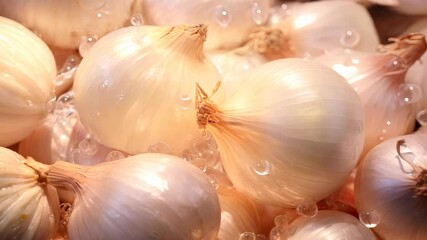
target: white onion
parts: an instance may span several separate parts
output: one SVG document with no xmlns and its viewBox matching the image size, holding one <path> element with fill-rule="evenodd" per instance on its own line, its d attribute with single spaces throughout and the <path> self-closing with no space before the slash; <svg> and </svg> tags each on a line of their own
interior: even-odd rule
<svg viewBox="0 0 427 240">
<path fill-rule="evenodd" d="M 408 69 L 423 54 L 427 47 L 424 36 L 417 34 L 411 34 L 402 36 L 394 40 L 394 42 L 381 47 L 379 52 L 361 52 L 348 50 L 331 52 L 328 54 L 316 58 L 316 60 L 330 67 L 345 77 L 358 93 L 364 105 L 366 129 L 364 150 L 362 155 L 365 155 L 373 147 L 383 141 L 399 135 L 406 134 L 413 131 L 416 113 L 420 110 L 420 100 L 422 95 L 422 91 L 419 85 L 411 83 L 405 81 L 405 76 Z"/>
<path fill-rule="evenodd" d="M 51 52 L 45 43 L 30 31 L 20 24 L 12 20 L 0 17 L 0 54 L 1 52 L 0 64 L 0 146 L 7 146 L 16 143 L 24 138 L 32 132 L 37 126 L 41 124 L 47 114 L 47 104 L 54 95 L 54 88 L 53 83 L 56 73 L 56 67 L 54 58 Z"/>
<path fill-rule="evenodd" d="M 230 1 L 214 0 L 197 1 L 187 0 L 143 0 L 144 15 L 147 24 L 164 25 L 193 24 L 206 23 L 209 27 L 209 33 L 205 47 L 207 49 L 212 49 L 225 48 L 230 49 L 241 45 L 253 27 L 265 23 L 268 17 L 270 4 L 270 0 L 228 0 Z"/>
<path fill-rule="evenodd" d="M 58 161 L 52 166 L 44 166 L 36 165 L 40 175 L 46 175 L 47 183 L 60 189 L 65 188 L 76 194 L 70 215 L 64 219 L 67 223 L 69 240 L 82 239 L 204 239 L 210 240 L 215 239 L 220 225 L 220 207 L 215 190 L 204 173 L 182 159 L 173 156 L 162 154 L 147 153 L 92 166 L 85 167 L 66 162 Z"/>
<path fill-rule="evenodd" d="M 296 5 L 291 8 L 291 13 L 281 21 L 275 27 L 280 29 L 283 32 L 289 47 L 288 53 L 283 55 L 291 56 L 306 57 L 315 56 L 336 48 L 350 48 L 362 51 L 373 51 L 379 43 L 379 40 L 372 20 L 367 10 L 362 6 L 353 2 L 335 0 L 333 1 L 318 1 L 305 3 Z"/>
<path fill-rule="evenodd" d="M 124 26 L 128 22 L 132 15 L 133 11 L 138 11 L 137 9 L 133 10 L 134 0 L 46 0 L 42 1 L 38 0 L 16 0 L 12 1 L 4 0 L 0 0 L 0 15 L 18 21 L 41 36 L 44 41 L 50 45 L 62 48 L 71 48 L 75 49 L 79 47 L 83 37 L 88 36 L 92 37 L 94 36 L 101 37 L 107 33 Z"/>
<path fill-rule="evenodd" d="M 254 70 L 242 83 L 241 88 L 223 103 L 216 105 L 200 88 L 197 107 L 199 125 L 211 132 L 217 142 L 224 168 L 237 190 L 263 203 L 281 206 L 296 206 L 305 201 L 317 201 L 333 193 L 343 184 L 355 165 L 363 146 L 363 111 L 361 103 L 356 93 L 344 79 L 332 70 L 318 63 L 299 59 L 283 59 L 267 63 Z"/>
<path fill-rule="evenodd" d="M 22 156 L 6 148 L 0 147 L 0 234 L 0 239 L 4 240 L 9 239 L 23 239 L 28 240 L 35 239 L 50 239 L 56 231 L 59 223 L 59 202 L 56 190 L 51 186 L 41 183 L 39 175 L 31 168 L 24 164 L 25 160 Z"/>
<path fill-rule="evenodd" d="M 99 142 L 109 147 L 121 150 L 133 154 L 145 152 L 157 144 L 166 145 L 170 148 L 172 153 L 178 153 L 200 133 L 195 118 L 194 99 L 196 82 L 212 87 L 221 79 L 214 66 L 203 54 L 203 45 L 206 35 L 206 26 L 202 25 L 192 26 L 165 27 L 151 26 L 129 27 L 118 30 L 105 36 L 96 43 L 82 61 L 77 71 L 73 88 L 75 94 L 76 108 L 85 127 Z"/>
<path fill-rule="evenodd" d="M 325 211 L 319 211 L 317 215 L 312 218 L 300 217 L 293 222 L 289 227 L 291 234 L 285 239 L 294 240 L 305 240 L 309 239 L 324 240 L 340 239 L 363 240 L 375 240 L 377 239 L 374 234 L 370 230 L 360 223 L 358 219 L 348 214 L 337 211 L 323 210 Z"/>
<path fill-rule="evenodd" d="M 355 185 L 355 189 L 356 205 L 362 222 L 371 227 L 378 234 L 381 239 L 403 240 L 404 239 L 419 240 L 427 238 L 427 221 L 424 220 L 427 213 L 426 191 L 427 187 L 427 176 L 426 172 L 427 164 L 426 152 L 427 146 L 427 135 L 423 134 L 413 134 L 390 139 L 380 144 L 371 150 L 365 158 L 357 173 Z"/>
</svg>

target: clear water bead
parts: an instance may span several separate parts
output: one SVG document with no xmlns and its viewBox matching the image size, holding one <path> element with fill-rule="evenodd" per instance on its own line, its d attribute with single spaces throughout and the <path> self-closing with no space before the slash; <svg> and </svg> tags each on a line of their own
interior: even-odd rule
<svg viewBox="0 0 427 240">
<path fill-rule="evenodd" d="M 97 40 L 97 37 L 95 36 L 83 36 L 81 39 L 81 41 L 78 49 L 81 56 L 83 57 L 89 52 L 90 48 L 94 45 Z"/>
<path fill-rule="evenodd" d="M 403 83 L 399 85 L 397 95 L 400 105 L 404 105 L 411 104 L 418 102 L 422 97 L 422 91 L 419 85 L 411 83 Z"/>
<path fill-rule="evenodd" d="M 215 8 L 214 13 L 214 18 L 217 23 L 222 27 L 228 27 L 232 19 L 232 17 L 228 10 L 222 5 L 219 5 Z"/>
<path fill-rule="evenodd" d="M 353 30 L 346 30 L 342 35 L 340 39 L 340 42 L 343 47 L 348 48 L 352 48 L 356 46 L 359 42 L 360 40 L 360 35 L 357 31 Z"/>
<path fill-rule="evenodd" d="M 192 105 L 192 101 L 191 97 L 187 94 L 183 94 L 179 96 L 178 102 L 181 107 L 185 109 L 189 109 L 195 107 L 193 106 Z"/>
<path fill-rule="evenodd" d="M 312 217 L 316 216 L 318 212 L 318 208 L 316 203 L 313 201 L 307 201 L 300 204 L 296 207 L 296 213 L 299 215 L 306 217 Z"/>
<path fill-rule="evenodd" d="M 120 151 L 118 151 L 114 150 L 114 151 L 109 152 L 106 157 L 106 161 L 111 161 L 118 160 L 124 158 L 125 158 L 125 154 Z"/>
<path fill-rule="evenodd" d="M 69 117 L 75 114 L 74 103 L 73 105 L 74 99 L 74 92 L 70 91 L 66 93 L 65 93 L 58 97 L 57 101 L 56 101 L 54 113 L 60 119 Z"/>
<path fill-rule="evenodd" d="M 265 235 L 261 234 L 257 234 L 256 236 L 256 240 L 266 240 L 267 239 Z"/>
<path fill-rule="evenodd" d="M 284 226 L 276 226 L 270 231 L 269 238 L 271 240 L 286 240 L 288 237 L 288 231 L 286 227 Z"/>
<path fill-rule="evenodd" d="M 144 24 L 144 22 L 143 17 L 141 13 L 136 13 L 138 14 L 133 15 L 130 20 L 132 26 L 140 26 Z"/>
<path fill-rule="evenodd" d="M 169 154 L 171 151 L 170 147 L 165 143 L 159 142 L 153 144 L 148 147 L 147 152 L 152 153 L 160 153 Z"/>
<path fill-rule="evenodd" d="M 274 224 L 277 226 L 288 226 L 289 224 L 289 218 L 287 216 L 283 215 L 279 215 L 274 218 Z"/>
<path fill-rule="evenodd" d="M 417 113 L 416 118 L 418 122 L 421 126 L 426 126 L 427 124 L 427 108 L 422 110 Z"/>
<path fill-rule="evenodd" d="M 271 169 L 272 167 L 270 162 L 266 160 L 263 160 L 256 163 L 256 165 L 252 167 L 253 171 L 258 175 L 263 176 L 269 175 L 271 173 Z"/>
<path fill-rule="evenodd" d="M 239 237 L 239 240 L 257 240 L 257 237 L 255 233 L 251 232 L 243 232 L 245 233 L 241 233 Z"/>
<path fill-rule="evenodd" d="M 374 210 L 375 211 L 365 212 L 364 212 L 359 215 L 359 219 L 362 224 L 369 228 L 375 228 L 380 222 L 380 218 L 378 213 Z"/>
<path fill-rule="evenodd" d="M 217 178 L 213 175 L 208 175 L 208 178 L 210 182 L 215 189 L 218 189 L 220 184 L 218 182 Z"/>
<path fill-rule="evenodd" d="M 92 11 L 101 9 L 105 6 L 107 1 L 105 0 L 77 0 L 77 2 L 81 9 L 85 10 L 86 11 Z"/>
<path fill-rule="evenodd" d="M 254 1 L 253 6 L 251 12 L 251 16 L 253 20 L 256 24 L 261 25 L 265 23 L 268 19 L 269 14 L 268 9 L 263 8 L 263 7 L 258 1 Z"/>
<path fill-rule="evenodd" d="M 95 154 L 98 150 L 99 146 L 97 142 L 92 138 L 87 138 L 79 142 L 79 148 L 80 152 L 86 155 L 91 156 Z"/>
<path fill-rule="evenodd" d="M 207 163 L 207 161 L 203 158 L 196 158 L 190 161 L 189 162 L 199 168 L 201 171 L 206 172 L 207 168 L 208 168 Z"/>
</svg>

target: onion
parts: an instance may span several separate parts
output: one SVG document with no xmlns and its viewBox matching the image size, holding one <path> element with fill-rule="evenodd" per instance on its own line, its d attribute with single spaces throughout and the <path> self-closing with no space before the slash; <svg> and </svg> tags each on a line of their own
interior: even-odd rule
<svg viewBox="0 0 427 240">
<path fill-rule="evenodd" d="M 360 52 L 348 50 L 332 52 L 323 56 L 317 58 L 316 60 L 330 67 L 345 77 L 358 93 L 364 105 L 366 129 L 364 150 L 362 155 L 365 155 L 373 147 L 383 141 L 399 135 L 406 134 L 413 131 L 416 113 L 420 110 L 420 100 L 422 95 L 422 91 L 419 85 L 405 81 L 405 76 L 408 69 L 425 51 L 427 47 L 424 36 L 420 34 L 408 34 L 392 40 L 394 41 L 387 45 L 381 46 L 379 52 Z"/>
<path fill-rule="evenodd" d="M 209 35 L 206 43 L 205 48 L 210 50 L 221 48 L 231 49 L 240 46 L 253 27 L 263 24 L 267 21 L 269 12 L 270 0 L 232 0 L 228 1 L 214 0 L 199 1 L 185 0 L 143 0 L 144 16 L 147 24 L 162 25 L 195 24 L 206 23 L 209 27 Z"/>
<path fill-rule="evenodd" d="M 363 110 L 360 100 L 355 92 L 343 78 L 328 68 L 317 63 L 299 59 L 283 59 L 264 64 L 250 73 L 242 83 L 241 88 L 222 104 L 215 104 L 200 86 L 197 103 L 199 126 L 212 133 L 218 145 L 224 168 L 237 190 L 264 204 L 293 207 L 308 201 L 318 201 L 336 191 L 346 180 L 356 163 L 363 146 Z"/>
<path fill-rule="evenodd" d="M 27 160 L 27 164 L 37 170 L 39 174 L 46 177 L 47 183 L 60 189 L 67 189 L 75 193 L 75 200 L 68 216 L 63 220 L 67 223 L 69 239 L 170 239 L 215 239 L 220 225 L 220 207 L 215 190 L 204 173 L 182 159 L 173 156 L 162 154 L 149 153 L 87 167 L 61 161 L 57 161 L 53 166 L 43 165 L 34 161 Z"/>
<path fill-rule="evenodd" d="M 56 189 L 51 186 L 42 183 L 42 177 L 37 174 L 33 169 L 24 164 L 25 159 L 18 154 L 4 147 L 0 147 L 0 230 L 1 234 L 0 239 L 50 239 L 57 230 L 59 222 L 59 201 Z"/>
<path fill-rule="evenodd" d="M 427 214 L 427 204 L 426 200 L 427 192 L 427 176 L 426 172 L 427 160 L 425 156 L 425 152 L 427 145 L 427 135 L 423 134 L 413 134 L 390 139 L 380 144 L 371 150 L 365 158 L 357 173 L 355 185 L 355 191 L 356 205 L 362 222 L 373 229 L 381 239 L 408 239 L 419 240 L 427 238 L 427 223 L 424 218 Z"/>
<path fill-rule="evenodd" d="M 0 17 L 0 54 L 1 52 L 0 64 L 0 146 L 9 146 L 23 139 L 33 131 L 36 127 L 42 123 L 47 114 L 47 106 L 54 95 L 54 88 L 53 83 L 56 73 L 56 67 L 54 58 L 51 52 L 45 43 L 30 31 L 18 23 L 6 18 Z"/>
<path fill-rule="evenodd" d="M 202 25 L 192 26 L 163 27 L 153 26 L 144 26 L 124 28 L 109 34 L 98 41 L 84 58 L 77 71 L 73 88 L 75 95 L 76 108 L 85 127 L 98 141 L 106 146 L 133 154 L 145 152 L 157 145 L 166 145 L 171 149 L 171 153 L 177 154 L 197 136 L 200 132 L 194 119 L 195 112 L 194 105 L 195 88 L 196 82 L 212 87 L 221 79 L 213 64 L 203 56 L 203 45 L 206 35 L 206 26 Z M 112 126 L 121 131 L 112 131 Z"/>
<path fill-rule="evenodd" d="M 79 47 L 83 37 L 101 37 L 107 33 L 124 26 L 129 20 L 136 9 L 133 10 L 134 0 L 56 0 L 38 1 L 40 0 L 18 0 L 12 1 L 4 0 L 0 0 L 0 15 L 12 19 L 21 23 L 25 26 L 38 33 L 46 43 L 53 46 L 62 48 L 75 49 Z"/>
<path fill-rule="evenodd" d="M 376 240 L 375 235 L 370 230 L 360 223 L 358 219 L 348 214 L 342 212 L 336 211 L 325 210 L 319 212 L 316 216 L 312 218 L 300 217 L 293 222 L 289 227 L 290 231 L 290 235 L 285 239 L 294 240 L 298 240 L 315 239 L 319 240 L 340 239 L 363 240 Z"/>
</svg>

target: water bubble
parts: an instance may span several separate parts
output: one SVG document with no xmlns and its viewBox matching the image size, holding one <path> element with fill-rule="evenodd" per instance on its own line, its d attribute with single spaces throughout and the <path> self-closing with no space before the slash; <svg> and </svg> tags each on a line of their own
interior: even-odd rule
<svg viewBox="0 0 427 240">
<path fill-rule="evenodd" d="M 208 175 L 208 178 L 210 182 L 215 189 L 218 189 L 219 188 L 219 184 L 217 178 L 213 175 Z"/>
<path fill-rule="evenodd" d="M 153 144 L 148 147 L 147 152 L 152 153 L 160 153 L 169 154 L 171 152 L 170 148 L 166 143 L 158 142 Z"/>
<path fill-rule="evenodd" d="M 81 9 L 88 11 L 94 10 L 98 10 L 104 7 L 105 6 L 107 1 L 105 0 L 77 0 L 77 2 Z"/>
<path fill-rule="evenodd" d="M 422 91 L 419 85 L 411 83 L 403 83 L 399 85 L 397 95 L 400 105 L 405 105 L 415 103 L 421 100 L 422 95 Z"/>
<path fill-rule="evenodd" d="M 196 166 L 201 170 L 204 172 L 206 172 L 208 165 L 207 167 L 207 163 L 206 160 L 203 158 L 196 158 L 190 161 L 189 162 Z"/>
<path fill-rule="evenodd" d="M 271 170 L 272 167 L 270 162 L 266 160 L 263 160 L 259 162 L 253 167 L 252 168 L 255 173 L 261 176 L 265 176 L 270 174 Z"/>
<path fill-rule="evenodd" d="M 32 107 L 34 105 L 32 101 L 30 100 L 26 100 L 27 105 L 30 107 Z"/>
<path fill-rule="evenodd" d="M 199 228 L 197 228 L 193 230 L 192 233 L 192 238 L 190 239 L 195 240 L 202 240 L 203 238 L 203 234 L 201 229 Z"/>
<path fill-rule="evenodd" d="M 256 236 L 256 240 L 266 240 L 267 239 L 265 235 L 261 234 L 257 234 Z"/>
<path fill-rule="evenodd" d="M 81 39 L 81 41 L 78 49 L 81 56 L 83 57 L 89 52 L 90 48 L 94 45 L 97 40 L 97 36 L 83 36 Z"/>
<path fill-rule="evenodd" d="M 346 48 L 352 48 L 356 46 L 359 43 L 360 39 L 360 35 L 357 31 L 353 30 L 348 30 L 344 32 L 341 37 L 340 40 L 341 45 Z"/>
<path fill-rule="evenodd" d="M 78 57 L 72 55 L 67 58 L 62 67 L 58 72 L 57 76 L 56 76 L 54 84 L 57 86 L 60 86 L 71 79 L 75 77 L 74 76 L 78 67 L 80 61 Z"/>
<path fill-rule="evenodd" d="M 300 204 L 296 207 L 296 213 L 299 215 L 306 217 L 313 217 L 317 215 L 318 211 L 317 204 L 313 201 L 307 201 Z"/>
<path fill-rule="evenodd" d="M 189 148 L 185 149 L 181 152 L 181 157 L 186 160 L 190 162 L 191 162 L 200 157 L 198 153 L 195 149 Z"/>
<path fill-rule="evenodd" d="M 243 232 L 245 233 L 241 233 L 239 237 L 239 240 L 256 240 L 257 238 L 256 234 L 252 232 Z"/>
<path fill-rule="evenodd" d="M 417 113 L 416 118 L 418 122 L 421 126 L 426 126 L 427 124 L 427 108 L 422 110 Z"/>
<path fill-rule="evenodd" d="M 109 86 L 109 80 L 107 79 L 108 80 L 104 80 L 102 83 L 101 88 L 105 89 L 106 88 Z"/>
<path fill-rule="evenodd" d="M 375 211 L 365 212 L 364 212 L 359 215 L 359 219 L 362 224 L 369 228 L 375 228 L 380 222 L 380 218 L 378 212 L 374 210 Z"/>
<path fill-rule="evenodd" d="M 283 215 L 279 215 L 274 218 L 274 224 L 277 226 L 288 226 L 289 224 L 289 218 L 287 216 Z"/>
<path fill-rule="evenodd" d="M 228 11 L 223 5 L 220 5 L 216 7 L 214 11 L 214 18 L 217 23 L 222 27 L 228 27 L 232 19 L 232 17 L 230 13 Z"/>
<path fill-rule="evenodd" d="M 71 91 L 61 95 L 57 100 L 55 106 L 54 114 L 57 116 L 61 119 L 69 117 L 75 114 L 75 111 L 73 103 L 74 101 L 74 93 Z"/>
<path fill-rule="evenodd" d="M 124 158 L 125 158 L 125 154 L 120 151 L 118 151 L 114 150 L 114 151 L 109 152 L 106 157 L 106 161 L 111 161 L 118 160 Z"/>
<path fill-rule="evenodd" d="M 95 154 L 98 150 L 99 146 L 97 142 L 92 138 L 87 138 L 79 142 L 79 148 L 80 152 L 86 155 L 91 156 Z"/>
<path fill-rule="evenodd" d="M 288 231 L 286 227 L 284 226 L 276 226 L 270 231 L 269 238 L 271 240 L 286 240 L 288 237 Z"/>
<path fill-rule="evenodd" d="M 144 24 L 144 22 L 142 14 L 138 13 L 134 15 L 133 15 L 130 20 L 132 26 L 139 26 Z"/>
<path fill-rule="evenodd" d="M 122 102 L 125 96 L 123 95 L 125 94 L 120 94 L 117 98 L 116 104 L 117 103 Z"/>
<path fill-rule="evenodd" d="M 182 108 L 187 109 L 189 109 L 193 107 L 192 105 L 192 101 L 191 97 L 187 94 L 183 94 L 179 96 L 178 102 Z"/>
<path fill-rule="evenodd" d="M 252 8 L 251 12 L 251 16 L 254 22 L 259 25 L 264 24 L 267 20 L 269 15 L 267 9 L 263 9 L 263 7 L 256 1 L 255 1 Z"/>
</svg>

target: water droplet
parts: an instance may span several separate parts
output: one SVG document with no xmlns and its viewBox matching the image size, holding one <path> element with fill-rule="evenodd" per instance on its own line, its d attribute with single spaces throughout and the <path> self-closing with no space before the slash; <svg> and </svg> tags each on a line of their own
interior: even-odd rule
<svg viewBox="0 0 427 240">
<path fill-rule="evenodd" d="M 56 86 L 60 86 L 74 78 L 75 74 L 77 70 L 77 67 L 75 67 L 70 70 L 66 72 L 58 73 L 55 79 L 54 85 L 55 84 Z"/>
<path fill-rule="evenodd" d="M 193 230 L 192 233 L 192 240 L 202 240 L 203 238 L 203 234 L 201 229 L 199 228 L 197 228 Z"/>
<path fill-rule="evenodd" d="M 133 15 L 130 20 L 132 26 L 139 26 L 144 24 L 144 22 L 142 14 L 138 13 L 134 15 Z"/>
<path fill-rule="evenodd" d="M 288 237 L 288 231 L 286 227 L 284 226 L 275 226 L 270 232 L 269 236 L 270 240 L 286 240 Z"/>
<path fill-rule="evenodd" d="M 95 154 L 98 150 L 99 147 L 97 142 L 93 139 L 91 138 L 87 138 L 79 142 L 79 148 L 80 152 L 86 155 L 91 156 Z"/>
<path fill-rule="evenodd" d="M 252 8 L 251 12 L 251 16 L 254 22 L 259 25 L 264 24 L 267 20 L 269 15 L 268 14 L 268 10 L 263 8 L 259 2 L 255 1 Z"/>
<path fill-rule="evenodd" d="M 317 204 L 313 201 L 307 201 L 300 204 L 296 207 L 296 213 L 299 215 L 306 217 L 313 217 L 317 215 L 318 211 Z"/>
<path fill-rule="evenodd" d="M 215 8 L 214 13 L 214 18 L 217 23 L 222 27 L 228 27 L 232 19 L 232 17 L 231 15 L 226 8 L 222 5 L 219 5 Z"/>
<path fill-rule="evenodd" d="M 241 233 L 239 237 L 239 240 L 256 240 L 257 238 L 256 234 L 252 232 L 243 232 L 245 233 Z"/>
<path fill-rule="evenodd" d="M 30 107 L 32 107 L 34 105 L 32 101 L 30 100 L 26 100 L 27 105 Z"/>
<path fill-rule="evenodd" d="M 120 94 L 118 97 L 116 102 L 118 103 L 123 101 L 124 97 L 124 94 Z"/>
<path fill-rule="evenodd" d="M 360 35 L 357 31 L 353 30 L 348 30 L 344 32 L 341 37 L 340 40 L 341 45 L 346 48 L 352 48 L 356 46 L 359 43 L 360 39 Z"/>
<path fill-rule="evenodd" d="M 108 80 L 104 80 L 102 83 L 101 88 L 105 89 L 106 88 L 109 86 L 109 81 Z"/>
<path fill-rule="evenodd" d="M 84 11 L 98 10 L 104 7 L 105 6 L 107 1 L 105 0 L 77 0 L 77 2 L 81 9 L 86 10 Z"/>
<path fill-rule="evenodd" d="M 369 228 L 375 228 L 380 222 L 380 218 L 378 213 L 374 210 L 375 211 L 365 212 L 364 212 L 359 215 L 359 219 L 362 224 Z"/>
<path fill-rule="evenodd" d="M 261 234 L 257 234 L 256 236 L 256 240 L 266 240 L 267 239 L 265 235 Z"/>
<path fill-rule="evenodd" d="M 124 158 L 125 158 L 125 154 L 120 151 L 118 151 L 114 150 L 114 151 L 109 152 L 106 157 L 106 161 L 111 161 L 118 160 Z"/>
<path fill-rule="evenodd" d="M 54 114 L 60 119 L 66 118 L 71 116 L 75 114 L 74 103 L 73 105 L 74 97 L 74 93 L 71 91 L 61 95 L 57 100 L 55 106 Z"/>
<path fill-rule="evenodd" d="M 152 153 L 160 153 L 169 154 L 171 152 L 170 148 L 167 144 L 160 142 L 152 144 L 148 147 L 147 152 Z"/>
<path fill-rule="evenodd" d="M 288 226 L 289 224 L 289 218 L 287 216 L 283 215 L 279 215 L 274 218 L 274 224 L 277 226 Z"/>
<path fill-rule="evenodd" d="M 53 95 L 46 103 L 46 113 L 54 113 L 56 106 L 56 96 Z"/>
<path fill-rule="evenodd" d="M 90 48 L 94 45 L 97 40 L 97 37 L 95 36 L 83 36 L 81 39 L 81 41 L 79 47 L 79 52 L 82 57 L 83 57 L 89 52 Z"/>
<path fill-rule="evenodd" d="M 183 94 L 179 96 L 178 102 L 182 108 L 187 109 L 189 109 L 193 107 L 192 105 L 192 101 L 191 97 L 187 94 Z"/>
<path fill-rule="evenodd" d="M 218 189 L 219 188 L 219 184 L 216 177 L 213 175 L 208 175 L 208 178 L 210 182 L 215 189 Z"/>
<path fill-rule="evenodd" d="M 204 172 L 206 172 L 208 165 L 207 167 L 207 163 L 205 159 L 201 158 L 196 158 L 190 161 L 189 162 L 196 166 L 201 170 Z"/>
<path fill-rule="evenodd" d="M 393 73 L 394 72 L 399 72 L 406 69 L 402 64 L 403 61 L 402 60 L 399 56 L 393 56 L 389 61 L 384 64 L 384 68 L 389 72 Z"/>
<path fill-rule="evenodd" d="M 421 99 L 422 95 L 422 91 L 419 85 L 411 83 L 403 83 L 399 85 L 397 95 L 400 105 L 405 105 L 414 103 L 418 102 Z"/>
<path fill-rule="evenodd" d="M 417 113 L 416 118 L 418 122 L 421 126 L 427 126 L 427 108 L 422 110 Z"/>
<path fill-rule="evenodd" d="M 270 174 L 271 170 L 272 167 L 270 162 L 266 160 L 263 160 L 259 162 L 253 167 L 252 168 L 255 173 L 261 176 L 265 176 Z"/>
</svg>

